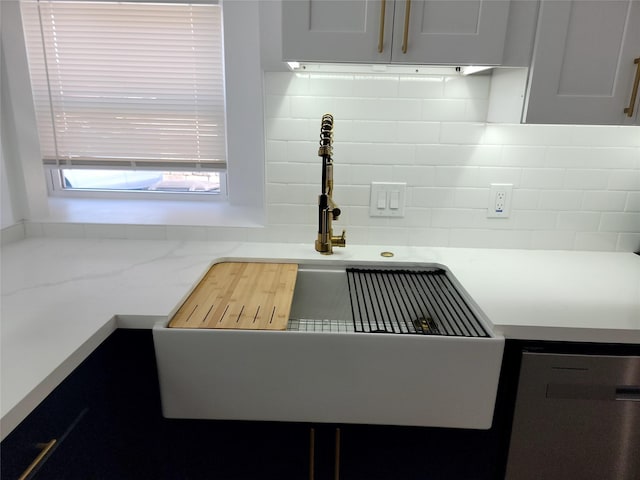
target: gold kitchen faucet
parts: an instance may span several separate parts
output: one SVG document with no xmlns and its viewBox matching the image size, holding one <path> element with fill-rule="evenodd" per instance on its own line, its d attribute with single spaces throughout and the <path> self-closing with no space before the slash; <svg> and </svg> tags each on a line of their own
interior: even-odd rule
<svg viewBox="0 0 640 480">
<path fill-rule="evenodd" d="M 332 153 L 333 149 L 332 145 L 333 139 L 333 116 L 330 114 L 324 114 L 321 121 L 320 142 L 318 154 L 322 159 L 322 191 L 319 197 L 319 222 L 318 235 L 315 244 L 315 249 L 322 254 L 329 255 L 333 253 L 333 247 L 346 247 L 346 242 L 345 231 L 343 230 L 341 236 L 333 236 L 332 221 L 337 220 L 341 212 L 335 203 L 332 198 L 333 184 L 333 166 Z"/>
</svg>

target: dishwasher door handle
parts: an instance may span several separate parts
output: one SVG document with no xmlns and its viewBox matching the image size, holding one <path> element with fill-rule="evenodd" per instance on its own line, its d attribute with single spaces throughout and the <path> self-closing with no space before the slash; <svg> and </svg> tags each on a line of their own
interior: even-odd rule
<svg viewBox="0 0 640 480">
<path fill-rule="evenodd" d="M 615 399 L 625 401 L 636 401 L 640 402 L 640 386 L 617 386 L 615 393 Z"/>
<path fill-rule="evenodd" d="M 640 385 L 605 385 L 599 384 L 547 383 L 546 397 L 551 399 L 582 400 L 605 400 L 628 401 L 640 401 Z"/>
</svg>

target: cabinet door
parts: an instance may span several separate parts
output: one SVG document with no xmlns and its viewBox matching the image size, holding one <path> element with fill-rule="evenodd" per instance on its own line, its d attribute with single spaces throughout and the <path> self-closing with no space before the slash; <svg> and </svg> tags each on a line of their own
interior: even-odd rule
<svg viewBox="0 0 640 480">
<path fill-rule="evenodd" d="M 640 57 L 640 0 L 603 0 L 595 1 L 568 0 L 564 1 L 542 1 L 529 85 L 529 90 L 525 122 L 531 123 L 620 124 L 631 124 L 638 119 L 637 111 L 631 119 L 623 111 L 629 104 L 634 76 L 636 69 L 634 58 Z"/>
<path fill-rule="evenodd" d="M 369 0 L 284 0 L 282 8 L 283 34 L 283 56 L 285 60 L 301 61 L 387 63 L 391 57 L 391 35 L 393 24 L 393 1 Z"/>
<path fill-rule="evenodd" d="M 392 61 L 402 63 L 462 65 L 500 65 L 502 61 L 509 9 L 509 0 L 432 0 L 418 1 L 396 0 Z"/>
<path fill-rule="evenodd" d="M 357 479 L 380 480 L 394 479 L 411 480 L 437 480 L 460 479 L 491 480 L 499 477 L 500 464 L 499 451 L 496 432 L 492 430 L 477 430 L 361 425 L 352 425 L 342 427 L 340 461 L 340 479 L 347 480 Z"/>
</svg>

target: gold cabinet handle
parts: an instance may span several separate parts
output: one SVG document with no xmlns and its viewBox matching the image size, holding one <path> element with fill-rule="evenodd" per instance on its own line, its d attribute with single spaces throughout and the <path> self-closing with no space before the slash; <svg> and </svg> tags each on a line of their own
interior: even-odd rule
<svg viewBox="0 0 640 480">
<path fill-rule="evenodd" d="M 411 0 L 406 0 L 405 5 L 405 10 L 404 29 L 403 36 L 402 51 L 403 55 L 407 53 L 408 43 L 409 25 L 410 13 L 411 4 Z"/>
<path fill-rule="evenodd" d="M 47 455 L 55 445 L 57 441 L 56 439 L 52 439 L 50 442 L 43 444 L 38 444 L 38 447 L 43 449 L 40 452 L 32 462 L 27 468 L 20 476 L 17 480 L 24 480 L 34 471 Z"/>
<path fill-rule="evenodd" d="M 310 427 L 310 443 L 309 466 L 309 480 L 314 480 L 315 476 L 314 472 L 315 448 L 315 429 Z"/>
<path fill-rule="evenodd" d="M 636 66 L 636 72 L 631 95 L 629 106 L 624 109 L 624 113 L 629 117 L 632 117 L 634 113 L 634 110 L 640 82 L 640 57 L 634 59 L 634 63 Z"/>
<path fill-rule="evenodd" d="M 384 28 L 385 20 L 386 4 L 386 0 L 382 0 L 381 2 L 380 21 L 379 32 L 378 53 L 382 53 L 384 49 Z"/>
<path fill-rule="evenodd" d="M 340 428 L 336 428 L 335 433 L 335 455 L 334 476 L 334 480 L 339 480 L 340 474 L 340 452 L 341 448 L 340 444 L 341 434 Z"/>
</svg>

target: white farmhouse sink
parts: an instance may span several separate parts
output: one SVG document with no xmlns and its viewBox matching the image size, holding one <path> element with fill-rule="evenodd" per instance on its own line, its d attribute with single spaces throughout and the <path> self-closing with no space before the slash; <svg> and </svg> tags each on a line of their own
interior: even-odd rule
<svg viewBox="0 0 640 480">
<path fill-rule="evenodd" d="M 167 418 L 228 419 L 406 425 L 488 429 L 491 425 L 505 339 L 493 335 L 484 324 L 485 337 L 446 336 L 380 333 L 356 333 L 343 326 L 354 325 L 345 265 L 334 264 L 328 267 L 300 266 L 290 316 L 298 331 L 216 330 L 167 328 L 166 323 L 156 325 L 153 332 L 159 373 L 163 412 Z M 485 318 L 470 298 L 464 299 L 483 324 Z M 314 320 L 321 327 L 304 330 L 298 323 Z"/>
</svg>

